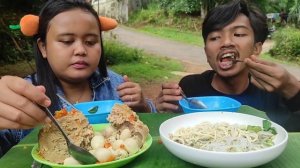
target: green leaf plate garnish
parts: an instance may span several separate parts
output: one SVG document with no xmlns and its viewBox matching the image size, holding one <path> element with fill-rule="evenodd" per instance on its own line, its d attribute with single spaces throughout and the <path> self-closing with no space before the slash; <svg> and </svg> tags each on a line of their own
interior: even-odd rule
<svg viewBox="0 0 300 168">
<path fill-rule="evenodd" d="M 98 110 L 98 106 L 95 106 L 91 108 L 87 111 L 90 113 L 96 113 Z"/>
</svg>

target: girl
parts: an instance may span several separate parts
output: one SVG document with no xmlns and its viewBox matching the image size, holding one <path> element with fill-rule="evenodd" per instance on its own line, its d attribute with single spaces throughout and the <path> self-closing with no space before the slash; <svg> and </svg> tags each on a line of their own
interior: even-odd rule
<svg viewBox="0 0 300 168">
<path fill-rule="evenodd" d="M 65 96 L 66 99 L 73 103 L 88 101 L 115 99 L 120 99 L 126 104 L 136 111 L 148 112 L 151 111 L 151 102 L 146 100 L 143 96 L 140 86 L 136 83 L 130 82 L 127 76 L 123 77 L 107 69 L 105 62 L 101 32 L 101 24 L 97 14 L 90 5 L 83 0 L 49 0 L 39 14 L 38 29 L 34 37 L 35 39 L 34 51 L 36 64 L 36 73 L 27 77 L 26 80 L 18 77 L 10 76 L 5 76 L 0 79 L 0 130 L 0 156 L 29 132 L 24 130 L 32 128 L 38 124 L 49 120 L 39 106 L 49 107 L 51 111 L 59 110 L 65 106 L 55 94 L 58 93 Z M 14 129 L 23 129 L 21 130 L 12 130 Z"/>
</svg>

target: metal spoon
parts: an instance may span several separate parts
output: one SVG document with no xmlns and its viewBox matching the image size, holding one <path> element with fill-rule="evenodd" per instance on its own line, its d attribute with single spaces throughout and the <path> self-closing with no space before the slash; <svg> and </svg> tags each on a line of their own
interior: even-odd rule
<svg viewBox="0 0 300 168">
<path fill-rule="evenodd" d="M 98 160 L 89 152 L 83 148 L 75 145 L 76 144 L 71 143 L 70 139 L 68 137 L 61 127 L 60 125 L 54 117 L 48 108 L 42 107 L 46 113 L 47 115 L 57 127 L 61 132 L 66 141 L 68 147 L 68 151 L 70 155 L 78 161 L 83 164 L 95 164 Z"/>
<path fill-rule="evenodd" d="M 189 107 L 193 108 L 204 109 L 208 107 L 201 101 L 196 99 L 191 98 L 187 98 L 183 91 L 181 89 L 181 94 L 183 97 L 188 103 Z"/>
<path fill-rule="evenodd" d="M 254 76 L 249 70 L 249 72 L 252 78 L 253 76 L 254 80 L 256 80 L 258 84 L 262 87 L 262 89 L 266 90 L 265 86 L 262 84 L 263 83 L 259 81 L 256 76 Z M 234 64 L 240 62 L 245 62 L 243 60 L 233 59 L 233 62 Z"/>
<path fill-rule="evenodd" d="M 74 109 L 78 111 L 81 111 L 78 109 L 71 103 L 62 96 L 61 95 L 57 93 L 56 95 L 63 101 L 68 105 Z M 97 112 L 98 110 L 98 106 L 95 106 L 91 108 L 87 111 L 92 114 Z"/>
<path fill-rule="evenodd" d="M 240 62 L 245 62 L 243 60 L 233 59 L 233 62 L 234 64 Z"/>
<path fill-rule="evenodd" d="M 81 111 L 78 109 L 71 103 L 62 96 L 60 94 L 56 93 L 57 96 L 69 106 L 76 110 L 77 111 Z"/>
</svg>

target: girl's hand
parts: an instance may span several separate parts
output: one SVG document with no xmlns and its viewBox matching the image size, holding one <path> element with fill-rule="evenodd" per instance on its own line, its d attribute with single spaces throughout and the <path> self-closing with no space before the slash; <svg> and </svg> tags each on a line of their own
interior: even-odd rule
<svg viewBox="0 0 300 168">
<path fill-rule="evenodd" d="M 130 107 L 135 111 L 142 112 L 150 112 L 150 108 L 149 108 L 147 103 L 143 95 L 142 90 L 139 84 L 132 82 L 131 82 L 127 75 L 123 76 L 125 82 L 118 86 L 117 90 L 122 101 Z"/>
<path fill-rule="evenodd" d="M 18 77 L 10 76 L 3 76 L 0 80 L 0 129 L 25 129 L 32 128 L 38 124 L 49 120 L 43 110 L 39 108 L 37 104 L 46 107 L 50 105 L 51 103 L 50 99 L 45 95 L 45 88 L 42 86 L 35 86 L 23 79 Z"/>
</svg>

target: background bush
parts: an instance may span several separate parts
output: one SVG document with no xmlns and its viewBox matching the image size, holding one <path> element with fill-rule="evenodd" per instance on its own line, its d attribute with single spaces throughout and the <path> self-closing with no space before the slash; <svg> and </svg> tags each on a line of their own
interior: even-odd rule
<svg viewBox="0 0 300 168">
<path fill-rule="evenodd" d="M 195 14 L 200 15 L 201 4 L 201 0 L 163 0 L 159 1 L 161 7 L 167 11 L 171 10 L 172 11 L 175 13 L 176 13 Z"/>
<path fill-rule="evenodd" d="M 26 14 L 37 14 L 41 4 L 43 3 L 43 0 L 1 0 L 0 3 L 0 65 L 8 64 L 12 64 L 24 60 L 29 60 L 33 59 L 31 43 L 31 40 L 30 40 L 20 33 L 20 30 L 13 30 L 8 27 L 11 25 L 18 25 L 21 17 L 22 17 Z"/>
<path fill-rule="evenodd" d="M 275 46 L 270 50 L 270 52 L 271 56 L 276 58 L 278 59 L 285 60 L 298 63 L 299 65 L 300 63 L 300 33 L 299 29 L 291 28 L 286 28 L 282 29 L 279 29 L 274 35 Z"/>
<path fill-rule="evenodd" d="M 117 65 L 123 63 L 129 63 L 140 62 L 141 59 L 143 54 L 142 51 L 132 48 L 130 48 L 121 43 L 110 40 L 104 39 L 104 52 L 107 62 L 108 65 Z"/>
</svg>

